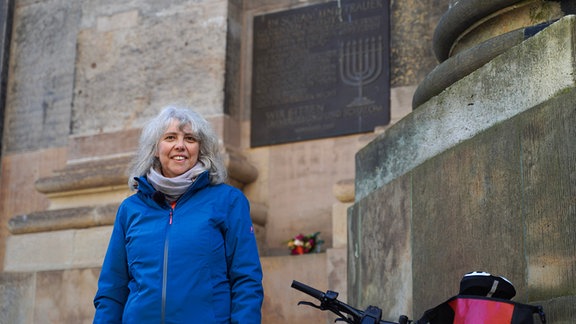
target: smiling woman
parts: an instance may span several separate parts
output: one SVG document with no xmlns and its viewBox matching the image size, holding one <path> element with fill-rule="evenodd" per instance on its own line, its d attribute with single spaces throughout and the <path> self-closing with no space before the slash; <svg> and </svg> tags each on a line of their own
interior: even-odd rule
<svg viewBox="0 0 576 324">
<path fill-rule="evenodd" d="M 138 153 L 133 164 L 129 184 L 137 192 L 124 200 L 118 209 L 112 234 L 98 283 L 98 290 L 94 300 L 96 311 L 94 323 L 163 323 L 168 322 L 181 323 L 193 321 L 199 323 L 260 323 L 263 297 L 262 272 L 247 199 L 240 190 L 225 183 L 226 173 L 219 151 L 218 140 L 207 121 L 195 112 L 185 108 L 167 107 L 142 130 Z"/>
<path fill-rule="evenodd" d="M 158 151 L 156 156 L 160 162 L 162 175 L 168 178 L 172 178 L 180 175 L 191 169 L 195 165 L 198 160 L 199 148 L 199 144 L 189 124 L 182 124 L 177 120 L 172 120 L 168 128 L 158 143 Z"/>
</svg>

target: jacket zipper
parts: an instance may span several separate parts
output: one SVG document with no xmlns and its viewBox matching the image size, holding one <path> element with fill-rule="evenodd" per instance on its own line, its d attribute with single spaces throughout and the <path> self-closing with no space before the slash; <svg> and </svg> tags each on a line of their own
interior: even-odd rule
<svg viewBox="0 0 576 324">
<path fill-rule="evenodd" d="M 173 208 L 171 208 L 169 215 L 169 225 L 166 232 L 164 248 L 163 268 L 162 283 L 162 288 L 161 311 L 161 323 L 163 324 L 165 323 L 166 307 L 167 282 L 168 261 L 169 241 L 170 226 L 172 225 L 173 219 Z"/>
</svg>

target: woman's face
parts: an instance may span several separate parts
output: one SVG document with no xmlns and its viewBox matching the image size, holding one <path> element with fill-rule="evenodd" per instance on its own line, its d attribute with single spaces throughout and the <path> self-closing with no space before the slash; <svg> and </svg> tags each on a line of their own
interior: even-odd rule
<svg viewBox="0 0 576 324">
<path fill-rule="evenodd" d="M 159 141 L 156 157 L 158 157 L 162 168 L 162 174 L 166 177 L 170 178 L 178 176 L 189 170 L 197 163 L 199 153 L 200 145 L 196 140 L 189 125 L 185 125 L 181 130 L 177 120 L 173 120 Z"/>
</svg>

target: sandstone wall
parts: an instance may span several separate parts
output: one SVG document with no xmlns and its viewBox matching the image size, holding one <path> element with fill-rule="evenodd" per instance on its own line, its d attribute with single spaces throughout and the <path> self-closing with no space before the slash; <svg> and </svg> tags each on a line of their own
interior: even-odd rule
<svg viewBox="0 0 576 324">
<path fill-rule="evenodd" d="M 3 306 L 0 322 L 21 323 L 90 323 L 93 312 L 92 300 L 116 205 L 127 195 L 125 168 L 136 147 L 140 127 L 165 104 L 175 102 L 189 104 L 207 117 L 221 136 L 232 184 L 241 188 L 250 199 L 264 266 L 266 297 L 264 312 L 265 323 L 293 322 L 300 316 L 327 318 L 319 312 L 305 311 L 285 301 L 287 293 L 291 301 L 302 297 L 288 288 L 293 278 L 317 284 L 319 289 L 339 289 L 346 297 L 346 210 L 351 198 L 342 198 L 337 184 L 354 179 L 354 154 L 387 126 L 368 133 L 251 149 L 249 141 L 252 18 L 256 15 L 329 1 L 264 0 L 130 1 L 46 1 L 23 0 L 15 2 L 2 150 L 0 197 L 0 260 L 3 267 L 0 302 Z M 435 23 L 446 8 L 447 0 L 424 1 L 391 1 L 391 98 L 392 124 L 408 114 L 415 86 L 436 63 L 429 44 Z M 297 233 L 321 231 L 328 252 L 301 259 L 288 256 L 285 241 Z M 345 196 L 353 197 L 354 188 L 344 185 Z"/>
<path fill-rule="evenodd" d="M 387 318 L 394 319 L 401 313 L 418 318 L 427 309 L 458 293 L 460 279 L 467 272 L 479 270 L 505 276 L 515 284 L 518 293 L 514 300 L 543 305 L 550 323 L 571 323 L 576 318 L 574 268 L 574 231 L 576 227 L 574 192 L 576 185 L 575 143 L 576 87 L 574 80 L 574 16 L 568 16 L 505 52 L 427 102 L 384 133 L 357 154 L 356 201 L 349 214 L 349 297 L 358 305 L 378 304 L 385 309 Z"/>
</svg>

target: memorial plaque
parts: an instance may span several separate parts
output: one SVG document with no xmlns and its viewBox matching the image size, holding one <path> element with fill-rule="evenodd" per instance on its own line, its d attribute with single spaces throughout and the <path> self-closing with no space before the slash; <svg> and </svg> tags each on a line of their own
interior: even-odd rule
<svg viewBox="0 0 576 324">
<path fill-rule="evenodd" d="M 390 118 L 389 25 L 389 0 L 341 0 L 254 17 L 252 98 L 251 115 L 251 147 L 339 136 L 373 131 L 375 126 L 388 125 Z"/>
</svg>

